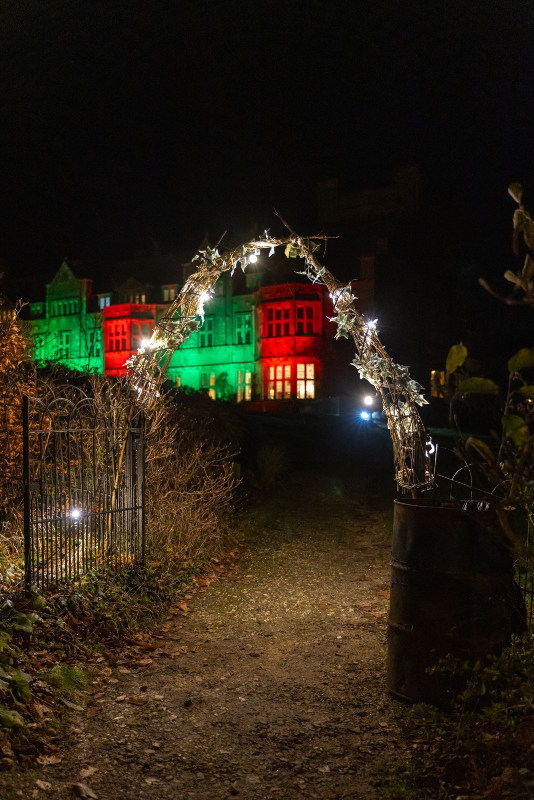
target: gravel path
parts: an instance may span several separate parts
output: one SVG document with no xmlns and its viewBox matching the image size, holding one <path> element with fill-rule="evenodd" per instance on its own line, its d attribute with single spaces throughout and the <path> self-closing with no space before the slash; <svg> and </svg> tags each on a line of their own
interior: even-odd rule
<svg viewBox="0 0 534 800">
<path fill-rule="evenodd" d="M 113 667 L 100 663 L 101 685 L 86 713 L 73 714 L 71 742 L 60 763 L 31 770 L 18 776 L 0 776 L 0 797 L 4 800 L 20 797 L 73 798 L 73 783 L 84 783 L 99 800 L 211 798 L 374 798 L 380 796 L 372 786 L 374 770 L 389 768 L 404 748 L 390 711 L 393 705 L 384 688 L 384 663 L 390 550 L 380 503 L 368 498 L 363 487 L 303 473 L 292 478 L 263 508 L 246 518 L 248 553 L 233 570 L 190 599 L 167 621 L 142 639 Z"/>
</svg>

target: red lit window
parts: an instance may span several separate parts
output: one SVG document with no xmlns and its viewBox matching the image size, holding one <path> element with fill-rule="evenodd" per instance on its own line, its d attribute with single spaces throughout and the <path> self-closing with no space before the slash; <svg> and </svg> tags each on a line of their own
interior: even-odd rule
<svg viewBox="0 0 534 800">
<path fill-rule="evenodd" d="M 296 312 L 297 321 L 296 326 L 296 332 L 298 336 L 304 334 L 304 306 L 298 306 Z"/>
<path fill-rule="evenodd" d="M 283 328 L 284 336 L 290 336 L 290 307 L 284 307 L 283 311 L 283 315 L 284 323 Z"/>
<path fill-rule="evenodd" d="M 313 335 L 314 331 L 313 318 L 313 306 L 306 306 L 306 333 L 309 335 Z"/>
</svg>

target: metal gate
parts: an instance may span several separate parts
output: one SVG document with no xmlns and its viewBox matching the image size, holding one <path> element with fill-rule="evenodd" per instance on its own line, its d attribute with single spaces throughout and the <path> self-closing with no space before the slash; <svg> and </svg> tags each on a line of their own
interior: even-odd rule
<svg viewBox="0 0 534 800">
<path fill-rule="evenodd" d="M 45 586 L 79 578 L 84 572 L 104 566 L 125 565 L 145 560 L 144 478 L 144 421 L 141 414 L 132 419 L 131 406 L 103 404 L 76 387 L 69 386 L 40 397 L 22 397 L 25 576 L 25 588 Z"/>
</svg>

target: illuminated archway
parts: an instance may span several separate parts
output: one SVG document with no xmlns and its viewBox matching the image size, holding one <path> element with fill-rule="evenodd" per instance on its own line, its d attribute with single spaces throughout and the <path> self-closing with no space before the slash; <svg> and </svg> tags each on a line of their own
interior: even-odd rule
<svg viewBox="0 0 534 800">
<path fill-rule="evenodd" d="M 262 250 L 268 249 L 270 255 L 279 247 L 285 247 L 286 256 L 304 259 L 304 273 L 313 282 L 321 282 L 326 286 L 332 299 L 337 327 L 336 338 L 352 336 L 356 347 L 356 356 L 352 363 L 380 394 L 391 434 L 395 463 L 395 478 L 400 488 L 412 490 L 432 486 L 433 472 L 427 435 L 416 406 L 427 402 L 422 395 L 422 387 L 411 379 L 407 368 L 394 363 L 379 340 L 376 330 L 376 321 L 365 320 L 356 308 L 350 285 L 344 286 L 320 263 L 315 254 L 326 236 L 318 235 L 307 237 L 298 236 L 280 216 L 290 235 L 281 238 L 271 237 L 267 231 L 263 236 L 220 254 L 217 249 L 201 251 L 193 260 L 198 262 L 196 272 L 188 278 L 179 294 L 158 323 L 150 340 L 127 363 L 127 381 L 141 405 L 148 407 L 156 401 L 173 353 L 192 333 L 198 330 L 204 319 L 204 303 L 208 300 L 221 273 L 234 270 L 240 265 L 244 271 L 249 263 L 254 263 Z"/>
</svg>

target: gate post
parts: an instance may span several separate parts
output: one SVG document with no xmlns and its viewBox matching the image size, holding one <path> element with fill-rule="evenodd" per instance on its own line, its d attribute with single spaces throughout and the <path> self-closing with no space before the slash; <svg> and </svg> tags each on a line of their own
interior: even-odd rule
<svg viewBox="0 0 534 800">
<path fill-rule="evenodd" d="M 142 411 L 138 416 L 139 436 L 137 443 L 137 485 L 141 507 L 140 512 L 141 556 L 141 562 L 144 567 L 146 560 L 146 513 L 145 490 L 145 416 Z"/>
<path fill-rule="evenodd" d="M 31 523 L 30 460 L 29 431 L 29 399 L 25 394 L 22 398 L 22 418 L 23 440 L 23 479 L 24 501 L 24 580 L 26 593 L 30 591 L 32 580 L 32 560 Z"/>
</svg>

